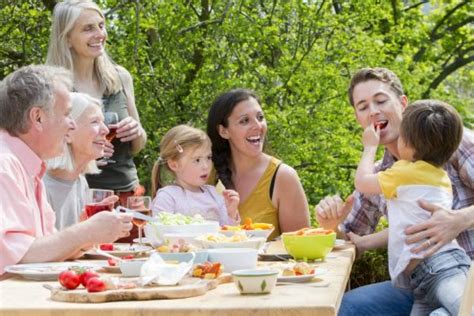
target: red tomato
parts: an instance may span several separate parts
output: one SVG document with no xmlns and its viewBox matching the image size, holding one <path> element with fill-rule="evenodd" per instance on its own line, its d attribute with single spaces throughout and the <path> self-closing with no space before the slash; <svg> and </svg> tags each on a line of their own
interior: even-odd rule
<svg viewBox="0 0 474 316">
<path fill-rule="evenodd" d="M 101 292 L 106 290 L 106 285 L 102 279 L 95 277 L 93 277 L 89 279 L 86 286 L 88 292 Z"/>
<path fill-rule="evenodd" d="M 108 258 L 110 259 L 107 259 L 109 267 L 110 266 L 116 266 L 117 264 L 117 260 L 112 258 Z"/>
<path fill-rule="evenodd" d="M 101 250 L 106 251 L 113 251 L 114 249 L 114 245 L 111 243 L 107 243 L 105 244 L 100 244 L 99 247 Z"/>
<path fill-rule="evenodd" d="M 88 270 L 79 275 L 80 277 L 80 281 L 83 286 L 86 287 L 88 280 L 94 277 L 99 277 L 99 274 L 94 271 Z"/>
<path fill-rule="evenodd" d="M 217 277 L 220 273 L 221 264 L 219 263 L 214 263 L 210 268 L 208 273 L 212 273 L 216 275 Z"/>
<path fill-rule="evenodd" d="M 58 280 L 62 286 L 63 286 L 67 289 L 74 289 L 78 287 L 81 282 L 80 279 L 79 275 L 74 271 L 70 270 L 66 270 L 66 271 L 61 272 L 58 277 Z"/>
</svg>

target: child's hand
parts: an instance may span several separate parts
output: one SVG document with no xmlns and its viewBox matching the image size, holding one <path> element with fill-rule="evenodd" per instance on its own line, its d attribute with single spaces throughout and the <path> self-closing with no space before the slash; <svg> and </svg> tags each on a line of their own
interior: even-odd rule
<svg viewBox="0 0 474 316">
<path fill-rule="evenodd" d="M 379 145 L 380 139 L 380 126 L 377 125 L 375 128 L 373 124 L 368 124 L 370 125 L 365 128 L 363 135 L 362 140 L 364 147 L 376 147 Z"/>
<path fill-rule="evenodd" d="M 231 218 L 235 218 L 238 212 L 238 207 L 240 200 L 239 193 L 233 190 L 227 189 L 222 192 L 227 210 L 228 214 Z"/>
</svg>

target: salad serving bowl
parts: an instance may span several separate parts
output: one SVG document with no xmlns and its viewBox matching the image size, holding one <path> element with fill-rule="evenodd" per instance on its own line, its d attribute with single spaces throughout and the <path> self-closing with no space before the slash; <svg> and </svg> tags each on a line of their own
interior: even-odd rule
<svg viewBox="0 0 474 316">
<path fill-rule="evenodd" d="M 190 239 L 206 233 L 216 233 L 220 227 L 218 222 L 214 221 L 205 221 L 202 217 L 198 216 L 191 217 L 180 214 L 163 213 L 158 214 L 158 221 L 154 222 L 149 222 L 144 228 L 145 235 L 154 248 L 165 242 L 165 235 L 173 236 L 175 238 L 181 234 L 184 238 Z"/>
</svg>

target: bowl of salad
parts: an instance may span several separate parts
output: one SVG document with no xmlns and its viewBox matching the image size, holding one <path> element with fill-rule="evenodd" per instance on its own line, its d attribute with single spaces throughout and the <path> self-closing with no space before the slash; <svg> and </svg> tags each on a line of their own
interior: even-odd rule
<svg viewBox="0 0 474 316">
<path fill-rule="evenodd" d="M 196 237 L 208 233 L 217 233 L 220 228 L 218 221 L 206 221 L 201 215 L 197 214 L 193 216 L 189 216 L 181 214 L 176 214 L 164 212 L 158 213 L 156 222 L 150 222 L 144 227 L 145 235 L 152 245 L 152 246 L 157 247 L 161 245 L 165 242 L 165 235 L 182 235 L 187 237 L 194 236 Z"/>
</svg>

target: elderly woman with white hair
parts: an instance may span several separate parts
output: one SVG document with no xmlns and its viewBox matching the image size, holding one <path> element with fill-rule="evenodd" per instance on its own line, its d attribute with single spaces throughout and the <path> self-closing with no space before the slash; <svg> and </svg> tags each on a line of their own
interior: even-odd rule
<svg viewBox="0 0 474 316">
<path fill-rule="evenodd" d="M 87 174 L 96 174 L 100 172 L 96 164 L 96 160 L 104 155 L 105 136 L 109 132 L 105 125 L 100 101 L 82 93 L 71 93 L 71 97 L 72 109 L 70 115 L 76 124 L 76 129 L 70 132 L 70 136 L 68 140 L 67 149 L 63 155 L 47 161 L 47 166 L 48 170 L 43 179 L 46 188 L 48 200 L 56 214 L 56 229 L 61 230 L 78 222 L 84 209 L 88 185 L 84 175 Z"/>
</svg>

